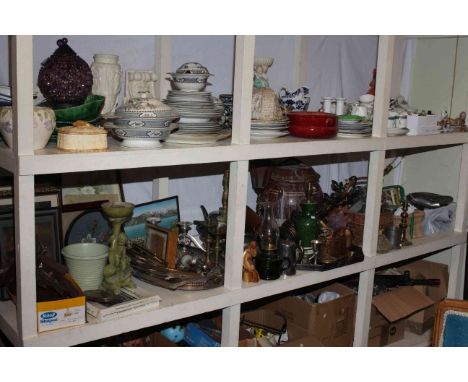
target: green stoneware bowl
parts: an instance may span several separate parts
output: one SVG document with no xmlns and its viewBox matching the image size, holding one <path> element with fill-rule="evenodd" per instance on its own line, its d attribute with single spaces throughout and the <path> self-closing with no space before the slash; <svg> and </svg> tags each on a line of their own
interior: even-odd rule
<svg viewBox="0 0 468 382">
<path fill-rule="evenodd" d="M 339 121 L 352 121 L 359 122 L 365 119 L 366 118 L 361 116 L 355 115 L 351 115 L 347 114 L 349 115 L 342 115 L 338 116 Z"/>
<path fill-rule="evenodd" d="M 105 97 L 98 95 L 88 95 L 83 104 L 77 106 L 59 109 L 54 109 L 55 114 L 56 116 L 57 124 L 61 126 L 70 125 L 74 122 L 78 120 L 90 121 L 94 120 L 98 118 L 104 105 Z"/>
<path fill-rule="evenodd" d="M 133 212 L 135 205 L 131 203 L 125 202 L 107 202 L 100 205 L 105 215 L 111 218 L 123 218 L 131 216 Z"/>
</svg>

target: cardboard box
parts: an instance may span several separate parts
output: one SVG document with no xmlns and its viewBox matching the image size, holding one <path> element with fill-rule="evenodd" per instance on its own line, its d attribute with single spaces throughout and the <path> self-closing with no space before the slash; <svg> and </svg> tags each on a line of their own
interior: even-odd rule
<svg viewBox="0 0 468 382">
<path fill-rule="evenodd" d="M 80 288 L 70 275 L 66 274 L 64 277 L 74 286 L 77 291 L 79 291 L 80 296 L 71 298 L 53 301 L 37 302 L 36 304 L 37 318 L 37 327 L 39 333 L 78 325 L 82 325 L 86 323 L 86 300 Z"/>
<path fill-rule="evenodd" d="M 318 297 L 323 291 L 332 291 L 340 294 L 340 298 L 320 304 L 316 303 L 312 304 L 304 301 L 298 297 L 287 297 L 266 305 L 262 308 L 272 311 L 278 311 L 286 316 L 289 322 L 302 328 L 320 340 L 324 346 L 351 346 L 353 342 L 354 330 L 354 324 L 356 304 L 356 296 L 353 290 L 341 284 L 335 283 L 310 293 Z"/>
<path fill-rule="evenodd" d="M 371 310 L 368 346 L 384 346 L 403 339 L 406 325 L 406 318 L 422 310 L 434 305 L 434 301 L 429 298 L 423 293 L 416 288 L 411 286 L 402 286 L 373 297 Z"/>
<path fill-rule="evenodd" d="M 60 300 L 43 302 L 39 302 L 36 304 L 37 308 L 37 313 L 38 333 L 64 328 L 72 326 L 81 325 L 85 324 L 86 313 L 85 296 L 81 296 L 79 297 L 71 298 Z"/>
<path fill-rule="evenodd" d="M 322 342 L 316 337 L 307 332 L 306 330 L 294 324 L 288 320 L 287 329 L 288 341 L 281 344 L 280 347 L 306 347 L 323 346 Z M 283 324 L 283 320 L 271 311 L 266 309 L 258 309 L 241 314 L 241 320 L 244 319 L 274 328 L 280 329 Z M 257 341 L 259 347 L 270 346 L 270 344 L 264 341 Z M 248 326 L 242 325 L 242 328 L 247 329 Z"/>
<path fill-rule="evenodd" d="M 407 322 L 407 328 L 412 332 L 418 334 L 422 334 L 433 327 L 437 306 L 440 301 L 446 298 L 448 289 L 448 280 L 449 274 L 447 265 L 424 260 L 419 260 L 398 268 L 401 272 L 410 271 L 411 278 L 440 279 L 440 286 L 415 286 L 413 287 L 434 301 L 434 304 L 408 317 Z"/>
<path fill-rule="evenodd" d="M 407 127 L 409 130 L 408 135 L 426 135 L 435 134 L 439 133 L 439 129 L 437 124 L 439 117 L 438 115 L 428 115 L 424 116 L 412 115 L 408 115 L 407 120 Z"/>
<path fill-rule="evenodd" d="M 406 320 L 400 320 L 393 323 L 386 323 L 375 327 L 370 329 L 369 333 L 368 346 L 371 347 L 379 347 L 387 345 L 398 341 L 404 338 L 405 324 Z"/>
</svg>

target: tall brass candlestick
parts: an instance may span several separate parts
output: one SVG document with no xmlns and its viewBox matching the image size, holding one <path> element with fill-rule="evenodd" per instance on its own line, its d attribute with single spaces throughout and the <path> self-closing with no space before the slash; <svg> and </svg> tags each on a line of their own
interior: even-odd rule
<svg viewBox="0 0 468 382">
<path fill-rule="evenodd" d="M 412 242 L 408 240 L 407 235 L 408 219 L 409 215 L 407 211 L 408 211 L 408 204 L 405 200 L 404 202 L 403 200 L 402 205 L 401 222 L 399 226 L 400 227 L 402 231 L 402 235 L 401 244 L 403 246 L 407 246 L 412 245 Z"/>
</svg>

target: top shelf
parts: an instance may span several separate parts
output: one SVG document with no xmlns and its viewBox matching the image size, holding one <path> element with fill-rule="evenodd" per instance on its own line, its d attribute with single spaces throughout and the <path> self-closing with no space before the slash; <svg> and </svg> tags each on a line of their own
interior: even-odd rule
<svg viewBox="0 0 468 382">
<path fill-rule="evenodd" d="M 158 149 L 133 149 L 121 147 L 116 140 L 109 138 L 108 143 L 108 150 L 104 152 L 70 153 L 59 150 L 51 144 L 45 149 L 35 151 L 34 155 L 21 155 L 16 162 L 13 152 L 3 144 L 0 147 L 0 166 L 13 173 L 20 175 L 30 175 L 101 170 L 122 169 L 208 163 L 299 156 L 306 156 L 399 149 L 418 147 L 433 147 L 468 143 L 468 133 L 451 133 L 428 136 L 380 137 L 357 139 L 338 138 L 315 140 L 297 138 L 290 136 L 273 139 L 252 140 L 250 144 L 234 144 L 228 139 L 209 146 L 203 145 L 168 145 L 164 144 Z"/>
</svg>

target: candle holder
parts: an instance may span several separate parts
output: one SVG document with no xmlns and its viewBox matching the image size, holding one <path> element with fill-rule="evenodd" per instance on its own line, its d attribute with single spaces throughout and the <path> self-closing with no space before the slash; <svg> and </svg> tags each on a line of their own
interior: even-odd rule
<svg viewBox="0 0 468 382">
<path fill-rule="evenodd" d="M 408 218 L 409 217 L 408 210 L 408 202 L 404 201 L 403 200 L 402 205 L 401 222 L 399 226 L 400 227 L 402 231 L 401 246 L 407 246 L 412 245 L 412 242 L 408 240 L 407 236 Z"/>
</svg>

